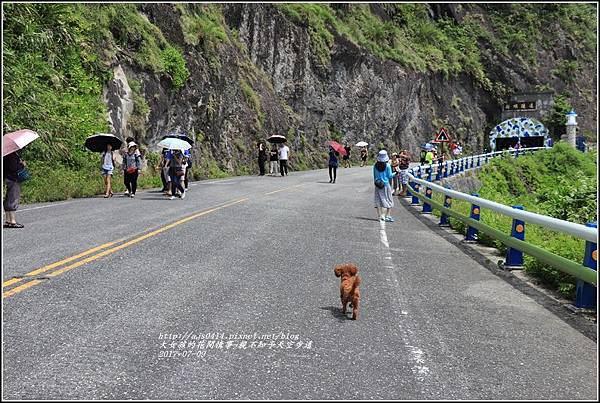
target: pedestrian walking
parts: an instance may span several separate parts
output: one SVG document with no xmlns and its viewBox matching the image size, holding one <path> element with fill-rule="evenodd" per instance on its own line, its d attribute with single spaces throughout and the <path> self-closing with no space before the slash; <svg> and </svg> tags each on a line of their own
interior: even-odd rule
<svg viewBox="0 0 600 403">
<path fill-rule="evenodd" d="M 174 150 L 172 153 L 172 157 L 170 161 L 169 168 L 170 177 L 171 181 L 171 194 L 170 198 L 172 201 L 177 193 L 179 189 L 181 199 L 185 199 L 185 190 L 181 184 L 181 180 L 185 174 L 182 167 L 183 163 L 184 156 L 181 150 Z"/>
<path fill-rule="evenodd" d="M 347 145 L 343 147 L 345 148 L 346 153 L 347 154 L 342 156 L 344 167 L 349 168 L 351 167 L 351 161 L 350 159 L 351 147 Z"/>
<path fill-rule="evenodd" d="M 406 196 L 408 189 L 408 183 L 409 179 L 408 175 L 408 171 L 410 164 L 411 159 L 408 150 L 405 149 L 401 151 L 399 158 L 399 179 L 401 187 L 401 191 L 399 196 L 402 197 Z"/>
<path fill-rule="evenodd" d="M 3 157 L 3 178 L 6 188 L 6 192 L 3 204 L 5 216 L 4 228 L 23 228 L 24 226 L 16 221 L 16 212 L 19 205 L 21 192 L 20 183 L 19 172 L 25 169 L 26 165 L 25 161 L 21 159 L 20 153 L 17 150 Z"/>
<path fill-rule="evenodd" d="M 141 167 L 141 157 L 137 148 L 137 144 L 133 141 L 128 143 L 128 150 L 123 155 L 124 185 L 125 183 L 126 189 L 125 196 L 134 197 L 137 189 L 137 182 Z"/>
<path fill-rule="evenodd" d="M 289 156 L 290 151 L 288 146 L 282 143 L 279 144 L 278 152 L 278 156 L 280 164 L 280 172 L 282 177 L 288 175 L 288 161 L 290 154 Z"/>
<path fill-rule="evenodd" d="M 270 151 L 270 159 L 269 163 L 270 167 L 270 175 L 276 175 L 279 171 L 278 151 L 276 146 L 274 145 L 273 145 Z"/>
<path fill-rule="evenodd" d="M 260 141 L 262 142 L 257 143 L 258 157 L 259 173 L 260 177 L 265 175 L 265 163 L 267 160 L 267 155 L 265 146 L 264 142 Z"/>
<path fill-rule="evenodd" d="M 101 153 L 101 170 L 104 182 L 105 189 L 105 193 L 104 198 L 112 197 L 113 195 L 111 183 L 113 172 L 115 165 L 113 153 L 111 144 L 107 143 L 105 151 Z"/>
<path fill-rule="evenodd" d="M 363 147 L 360 152 L 361 163 L 360 166 L 363 167 L 364 167 L 367 161 L 368 154 L 367 149 L 366 147 Z"/>
<path fill-rule="evenodd" d="M 184 158 L 183 163 L 184 175 L 183 179 L 184 183 L 184 187 L 186 191 L 188 188 L 189 180 L 189 176 L 191 171 L 192 163 L 192 158 L 190 150 L 186 150 L 183 152 Z"/>
<path fill-rule="evenodd" d="M 156 169 L 159 170 L 162 184 L 162 192 L 166 194 L 168 191 L 170 194 L 170 178 L 168 174 L 168 166 L 169 160 L 168 155 L 169 149 L 163 148 L 161 152 L 161 156 L 158 164 Z"/>
<path fill-rule="evenodd" d="M 329 152 L 329 158 L 328 162 L 329 174 L 330 179 L 329 183 L 335 183 L 337 174 L 337 170 L 339 163 L 338 156 L 339 158 L 339 153 L 335 151 L 332 147 L 330 147 Z"/>
<path fill-rule="evenodd" d="M 373 175 L 375 183 L 374 198 L 374 202 L 378 212 L 379 221 L 394 222 L 394 218 L 390 215 L 391 209 L 394 205 L 391 184 L 390 185 L 391 180 L 395 175 L 392 171 L 389 161 L 389 157 L 386 150 L 380 150 L 377 156 L 377 161 L 373 167 Z"/>
<path fill-rule="evenodd" d="M 391 194 L 395 195 L 398 193 L 400 188 L 399 183 L 399 160 L 398 155 L 397 153 L 393 153 L 391 158 L 390 163 L 392 170 L 393 173 L 395 173 L 394 177 L 392 179 L 392 189 L 393 193 Z"/>
</svg>

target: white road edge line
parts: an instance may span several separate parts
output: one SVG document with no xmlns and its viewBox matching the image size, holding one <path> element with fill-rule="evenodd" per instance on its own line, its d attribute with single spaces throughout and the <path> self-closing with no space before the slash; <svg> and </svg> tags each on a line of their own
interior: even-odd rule
<svg viewBox="0 0 600 403">
<path fill-rule="evenodd" d="M 425 366 L 425 360 L 423 359 L 424 353 L 419 347 L 416 347 L 408 343 L 408 337 L 404 337 L 404 343 L 410 352 L 410 358 L 413 362 L 412 371 L 416 376 L 418 380 L 422 382 L 429 373 L 430 372 L 429 367 Z M 387 236 L 385 222 L 380 220 L 379 219 L 380 229 L 380 237 L 381 243 L 386 247 L 384 259 L 390 261 L 388 268 L 395 269 L 391 253 Z M 412 336 L 412 332 L 407 329 L 402 329 L 406 336 Z M 403 310 L 401 312 L 402 316 L 407 316 L 409 313 Z M 395 270 L 391 272 L 395 276 Z"/>
<path fill-rule="evenodd" d="M 26 211 L 34 210 L 39 209 L 50 207 L 58 206 L 60 205 L 69 204 L 74 202 L 74 200 L 72 201 L 67 201 L 63 202 L 55 203 L 48 205 L 36 207 L 27 208 L 18 210 L 19 213 Z"/>
</svg>

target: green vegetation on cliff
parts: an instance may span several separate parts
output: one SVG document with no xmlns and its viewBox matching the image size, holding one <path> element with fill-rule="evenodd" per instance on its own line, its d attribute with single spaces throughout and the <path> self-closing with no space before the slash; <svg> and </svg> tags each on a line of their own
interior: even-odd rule
<svg viewBox="0 0 600 403">
<path fill-rule="evenodd" d="M 189 75 L 181 52 L 165 40 L 160 30 L 146 20 L 137 10 L 135 5 L 67 4 L 4 4 L 4 58 L 3 63 L 4 133 L 28 127 L 39 133 L 41 138 L 27 147 L 23 154 L 34 177 L 23 185 L 22 202 L 54 201 L 72 197 L 90 196 L 102 192 L 102 180 L 99 174 L 99 155 L 90 152 L 82 146 L 87 136 L 108 130 L 107 109 L 102 97 L 103 86 L 113 77 L 108 62 L 119 52 L 141 68 L 169 76 L 175 89 L 182 87 Z M 136 115 L 146 115 L 149 111 L 146 101 L 134 96 Z M 157 177 L 147 175 L 140 179 L 140 185 L 156 186 Z M 114 182 L 117 191 L 122 185 L 116 177 Z"/>
<path fill-rule="evenodd" d="M 502 83 L 492 82 L 482 61 L 484 49 L 488 48 L 507 57 L 516 56 L 526 70 L 536 67 L 536 43 L 542 41 L 546 47 L 552 47 L 553 30 L 558 23 L 588 58 L 595 53 L 596 29 L 595 6 L 588 4 L 494 4 L 480 5 L 489 15 L 488 22 L 479 13 L 468 13 L 460 23 L 446 16 L 432 20 L 428 4 L 422 3 L 383 4 L 379 5 L 353 4 L 334 9 L 326 4 L 287 3 L 274 5 L 296 23 L 307 25 L 315 55 L 323 66 L 328 66 L 335 33 L 343 36 L 382 59 L 388 59 L 419 72 L 440 72 L 447 76 L 462 73 L 469 74 L 484 88 L 500 97 L 506 94 Z M 578 67 L 569 61 L 556 67 L 557 74 L 568 74 Z M 387 16 L 384 20 L 371 11 L 372 6 L 380 7 Z M 460 10 L 467 5 L 456 5 Z"/>
</svg>

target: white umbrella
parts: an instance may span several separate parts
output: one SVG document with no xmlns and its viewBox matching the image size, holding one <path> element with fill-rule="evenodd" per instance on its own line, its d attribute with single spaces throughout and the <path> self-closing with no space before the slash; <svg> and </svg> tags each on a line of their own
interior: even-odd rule
<svg viewBox="0 0 600 403">
<path fill-rule="evenodd" d="M 162 140 L 157 144 L 160 148 L 164 148 L 172 150 L 180 150 L 184 151 L 190 149 L 192 146 L 187 142 L 183 140 L 176 138 L 166 138 Z"/>
<path fill-rule="evenodd" d="M 360 147 L 364 147 L 368 146 L 368 143 L 364 141 L 361 141 L 357 143 L 356 142 L 355 146 Z"/>
</svg>

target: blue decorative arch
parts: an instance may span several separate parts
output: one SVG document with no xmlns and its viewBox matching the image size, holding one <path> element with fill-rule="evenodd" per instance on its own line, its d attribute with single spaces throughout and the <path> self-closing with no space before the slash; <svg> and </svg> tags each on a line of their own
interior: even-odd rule
<svg viewBox="0 0 600 403">
<path fill-rule="evenodd" d="M 545 126 L 539 121 L 537 119 L 524 117 L 516 117 L 504 121 L 494 127 L 490 133 L 490 143 L 491 149 L 495 151 L 496 147 L 496 137 L 534 137 L 543 136 L 545 145 L 548 141 L 548 137 L 549 133 Z"/>
</svg>

